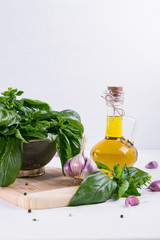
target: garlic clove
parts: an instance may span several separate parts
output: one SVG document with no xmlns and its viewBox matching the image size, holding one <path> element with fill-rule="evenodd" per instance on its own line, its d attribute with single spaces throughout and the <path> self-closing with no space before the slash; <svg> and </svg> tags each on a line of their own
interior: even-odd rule
<svg viewBox="0 0 160 240">
<path fill-rule="evenodd" d="M 160 191 L 160 180 L 158 180 L 153 182 L 149 185 L 148 189 L 152 190 L 153 191 Z"/>
<path fill-rule="evenodd" d="M 158 165 L 157 161 L 152 161 L 148 163 L 145 167 L 149 169 L 154 169 L 158 167 Z"/>
<path fill-rule="evenodd" d="M 128 206 L 134 206 L 139 204 L 139 200 L 136 196 L 130 195 L 132 196 L 127 197 L 125 201 L 125 205 Z"/>
<path fill-rule="evenodd" d="M 86 162 L 85 166 L 82 171 L 80 175 L 81 180 L 82 179 L 86 178 L 88 174 L 93 173 L 91 172 L 99 171 L 99 170 L 95 162 L 93 162 L 95 161 L 89 158 L 85 157 L 85 162 Z"/>
<path fill-rule="evenodd" d="M 74 157 L 72 159 L 70 163 L 70 168 L 74 176 L 79 176 L 81 173 L 85 165 L 85 161 L 83 156 L 81 155 L 83 154 L 79 154 Z"/>
<path fill-rule="evenodd" d="M 58 153 L 56 152 L 54 157 L 59 157 Z"/>
<path fill-rule="evenodd" d="M 73 177 L 73 174 L 70 167 L 70 163 L 72 159 L 72 158 L 68 160 L 67 160 L 65 164 L 64 163 L 64 168 L 63 169 L 66 176 L 70 176 Z"/>
</svg>

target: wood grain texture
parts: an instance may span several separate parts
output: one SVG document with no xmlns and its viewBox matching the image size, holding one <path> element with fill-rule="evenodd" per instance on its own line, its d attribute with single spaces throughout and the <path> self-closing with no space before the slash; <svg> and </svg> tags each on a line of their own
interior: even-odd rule
<svg viewBox="0 0 160 240">
<path fill-rule="evenodd" d="M 28 209 L 42 209 L 60 207 L 68 206 L 71 199 L 77 190 L 79 185 L 77 181 L 72 178 L 63 176 L 60 168 L 46 168 L 45 175 L 33 178 L 17 178 L 15 182 L 11 185 L 7 187 L 0 187 L 0 198 L 1 198 L 17 206 Z M 24 195 L 25 192 L 28 195 Z"/>
</svg>

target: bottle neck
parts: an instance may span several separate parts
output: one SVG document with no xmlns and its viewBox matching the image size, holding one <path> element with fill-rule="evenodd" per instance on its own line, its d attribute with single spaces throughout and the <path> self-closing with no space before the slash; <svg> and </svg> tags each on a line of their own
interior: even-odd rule
<svg viewBox="0 0 160 240">
<path fill-rule="evenodd" d="M 106 138 L 121 138 L 122 136 L 122 118 L 116 111 L 114 114 L 114 110 L 113 107 L 109 107 L 108 105 L 107 110 L 107 114 L 106 131 Z"/>
</svg>

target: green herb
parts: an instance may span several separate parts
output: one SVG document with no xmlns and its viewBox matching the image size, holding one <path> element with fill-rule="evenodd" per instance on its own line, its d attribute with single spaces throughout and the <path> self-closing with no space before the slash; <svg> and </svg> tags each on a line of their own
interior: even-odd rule
<svg viewBox="0 0 160 240">
<path fill-rule="evenodd" d="M 13 183 L 19 172 L 21 168 L 22 160 L 22 141 L 13 136 L 0 136 L 0 186 L 8 186 L 8 185 Z"/>
<path fill-rule="evenodd" d="M 83 130 L 83 126 L 79 115 L 77 112 L 70 110 L 64 110 L 60 112 L 52 110 L 50 106 L 46 103 L 38 100 L 34 100 L 25 98 L 19 100 L 16 98 L 23 94 L 23 91 L 19 91 L 16 89 L 8 88 L 8 91 L 3 92 L 0 98 L 0 145 L 1 143 L 0 152 L 0 186 L 6 186 L 14 182 L 21 168 L 23 151 L 22 148 L 22 143 L 24 142 L 28 143 L 32 139 L 44 139 L 50 142 L 56 141 L 56 148 L 61 160 L 62 170 L 66 161 L 70 158 L 75 156 L 80 152 Z"/>
<path fill-rule="evenodd" d="M 115 180 L 110 178 L 108 175 L 100 171 L 96 171 L 98 172 L 94 172 L 88 175 L 84 180 L 71 200 L 69 205 L 72 206 L 86 204 L 90 204 L 104 202 L 110 198 L 115 192 L 117 188 L 117 184 Z"/>
<path fill-rule="evenodd" d="M 126 197 L 130 195 L 140 196 L 141 195 L 138 191 L 137 188 L 141 188 L 142 185 L 148 183 L 151 177 L 149 174 L 139 169 L 134 167 L 130 167 L 128 168 L 126 164 L 124 165 L 122 169 L 121 168 L 119 164 L 115 164 L 112 171 L 110 168 L 110 172 L 112 172 L 113 176 L 114 177 L 110 177 L 106 174 L 100 171 L 94 172 L 90 174 L 85 178 L 75 194 L 68 205 L 73 206 L 86 204 L 90 204 L 104 202 L 112 197 L 118 199 L 121 197 Z M 98 167 L 101 169 L 104 169 L 109 171 L 109 168 L 104 164 L 99 162 L 97 163 L 96 161 Z"/>
</svg>

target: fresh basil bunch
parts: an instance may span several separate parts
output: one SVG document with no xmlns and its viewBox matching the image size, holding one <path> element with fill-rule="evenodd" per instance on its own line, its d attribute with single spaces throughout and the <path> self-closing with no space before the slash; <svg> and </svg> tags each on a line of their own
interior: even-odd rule
<svg viewBox="0 0 160 240">
<path fill-rule="evenodd" d="M 113 170 L 104 164 L 100 162 L 96 162 L 99 169 L 103 169 L 108 171 L 108 172 L 112 173 L 112 177 L 110 177 L 105 173 L 101 171 L 97 171 L 90 174 L 84 179 L 77 191 L 71 200 L 69 205 L 72 206 L 87 204 L 99 203 L 104 202 L 112 197 L 116 198 L 114 199 L 118 199 L 121 197 L 127 197 L 131 195 L 138 196 L 142 195 L 136 190 L 150 181 L 151 176 L 147 173 L 137 168 L 133 167 L 129 167 L 125 164 L 122 169 L 121 169 L 120 165 L 116 163 L 113 168 Z"/>
<path fill-rule="evenodd" d="M 41 101 L 23 98 L 18 101 L 17 96 L 22 96 L 23 92 L 16 89 L 8 88 L 8 91 L 3 92 L 0 98 L 0 186 L 8 186 L 14 182 L 21 168 L 22 161 L 23 147 L 23 142 L 27 143 L 32 139 L 45 139 L 51 142 L 55 141 L 57 151 L 61 160 L 62 168 L 67 160 L 72 157 L 76 155 L 80 152 L 83 131 L 84 131 L 79 114 L 77 112 L 70 110 L 65 110 L 60 112 L 52 110 L 50 106 L 46 103 Z"/>
</svg>

